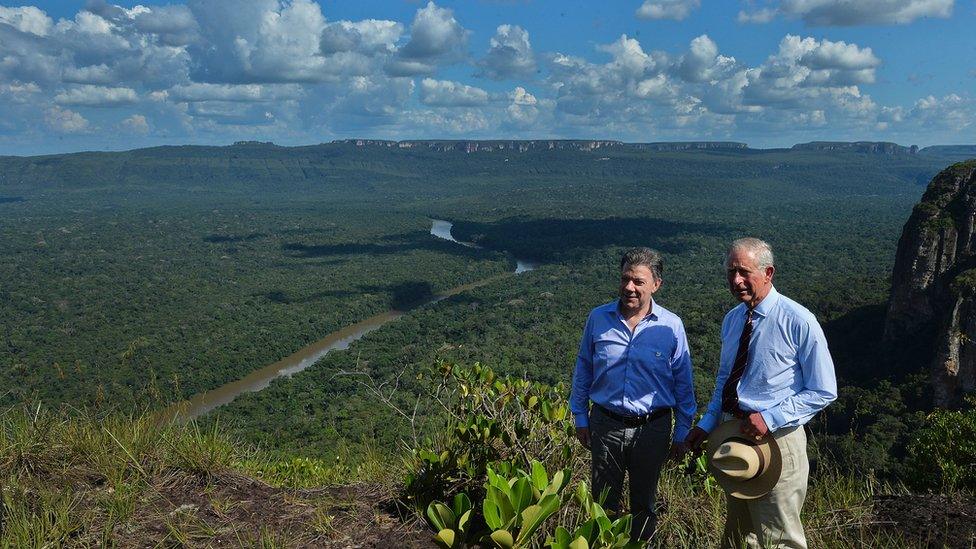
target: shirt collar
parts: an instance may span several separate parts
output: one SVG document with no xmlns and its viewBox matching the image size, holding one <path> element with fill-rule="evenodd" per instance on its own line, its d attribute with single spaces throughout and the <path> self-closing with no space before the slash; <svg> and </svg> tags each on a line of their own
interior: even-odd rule
<svg viewBox="0 0 976 549">
<path fill-rule="evenodd" d="M 649 319 L 654 321 L 658 321 L 659 317 L 656 311 L 658 307 L 652 296 L 651 300 L 651 304 L 649 309 L 649 313 L 642 318 L 642 320 Z M 617 317 L 621 319 L 623 318 L 619 308 L 619 298 L 615 303 L 613 310 Z"/>
<path fill-rule="evenodd" d="M 779 295 L 775 288 L 771 286 L 769 292 L 753 310 L 754 313 L 762 317 L 766 317 L 772 311 L 779 299 Z"/>
</svg>

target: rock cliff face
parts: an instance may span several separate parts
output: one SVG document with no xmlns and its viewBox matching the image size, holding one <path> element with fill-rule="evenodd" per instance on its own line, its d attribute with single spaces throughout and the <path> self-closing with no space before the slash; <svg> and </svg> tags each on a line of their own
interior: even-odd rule
<svg viewBox="0 0 976 549">
<path fill-rule="evenodd" d="M 899 242 L 892 278 L 892 287 L 885 327 L 885 337 L 888 342 L 902 342 L 917 338 L 921 345 L 931 341 L 933 361 L 930 366 L 930 377 L 936 406 L 951 406 L 958 403 L 963 395 L 976 389 L 976 224 L 976 159 L 948 167 L 934 178 L 906 224 Z"/>
<path fill-rule="evenodd" d="M 869 154 L 891 155 L 898 154 L 916 154 L 919 150 L 917 146 L 913 145 L 909 147 L 902 146 L 891 142 L 872 142 L 862 141 L 860 142 L 813 142 L 797 144 L 790 148 L 794 150 L 835 151 L 840 151 L 864 153 Z"/>
<path fill-rule="evenodd" d="M 358 139 L 332 141 L 338 144 L 353 144 L 360 147 L 382 147 L 408 149 L 424 148 L 444 152 L 450 151 L 475 152 L 511 151 L 522 152 L 533 150 L 568 150 L 591 151 L 599 149 L 620 148 L 631 150 L 647 150 L 659 152 L 668 152 L 694 150 L 727 149 L 748 149 L 746 143 L 732 142 L 717 142 L 705 141 L 683 142 L 629 143 L 612 140 L 414 140 L 398 141 Z"/>
<path fill-rule="evenodd" d="M 358 139 L 332 141 L 333 143 L 354 144 L 361 147 L 368 146 L 379 146 L 404 149 L 432 149 L 440 152 L 459 151 L 468 153 L 477 152 L 509 151 L 524 152 L 531 150 L 581 150 L 585 151 L 622 146 L 624 142 L 609 140 L 416 140 L 394 141 Z"/>
</svg>

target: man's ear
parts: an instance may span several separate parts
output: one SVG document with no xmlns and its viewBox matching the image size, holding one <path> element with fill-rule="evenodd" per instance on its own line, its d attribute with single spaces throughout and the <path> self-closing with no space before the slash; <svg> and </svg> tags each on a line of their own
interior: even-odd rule
<svg viewBox="0 0 976 549">
<path fill-rule="evenodd" d="M 773 266 L 767 266 L 765 270 L 766 277 L 771 281 L 773 277 L 775 272 L 775 267 Z"/>
</svg>

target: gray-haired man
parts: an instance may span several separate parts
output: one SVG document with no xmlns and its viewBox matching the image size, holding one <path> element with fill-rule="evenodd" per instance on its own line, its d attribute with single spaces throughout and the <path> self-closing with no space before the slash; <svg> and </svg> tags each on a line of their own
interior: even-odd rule
<svg viewBox="0 0 976 549">
<path fill-rule="evenodd" d="M 722 325 L 722 347 L 715 391 L 705 414 L 686 439 L 696 449 L 723 418 L 740 418 L 742 434 L 759 439 L 771 432 L 782 454 L 783 467 L 779 481 L 768 494 L 756 499 L 744 500 L 729 496 L 722 547 L 740 547 L 743 540 L 751 547 L 775 547 L 806 548 L 800 513 L 806 494 L 809 469 L 803 425 L 837 397 L 837 389 L 834 368 L 823 332 L 814 315 L 794 301 L 778 293 L 772 284 L 775 267 L 771 246 L 755 237 L 733 241 L 727 253 L 726 270 L 730 292 L 741 302 L 726 315 Z"/>
<path fill-rule="evenodd" d="M 618 512 L 625 471 L 630 477 L 630 509 L 634 516 L 633 537 L 648 539 L 656 526 L 655 497 L 660 469 L 668 454 L 678 457 L 687 449 L 684 440 L 696 410 L 690 357 L 685 331 L 680 318 L 655 302 L 651 296 L 661 287 L 663 263 L 660 253 L 646 248 L 633 248 L 624 254 L 620 262 L 619 299 L 593 309 L 588 318 L 581 341 L 573 381 L 571 403 L 580 442 L 592 451 L 592 481 L 594 494 L 606 494 L 605 508 Z M 672 415 L 677 416 L 672 438 Z"/>
</svg>

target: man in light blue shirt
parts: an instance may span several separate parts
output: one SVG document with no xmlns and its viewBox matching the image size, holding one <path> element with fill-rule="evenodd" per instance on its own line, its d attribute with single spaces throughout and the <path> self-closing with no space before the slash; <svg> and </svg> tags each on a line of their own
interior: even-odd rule
<svg viewBox="0 0 976 549">
<path fill-rule="evenodd" d="M 722 325 L 722 347 L 715 391 L 705 414 L 688 436 L 687 443 L 697 449 L 706 437 L 723 419 L 739 418 L 743 435 L 759 439 L 771 432 L 782 454 L 783 468 L 779 481 L 769 493 L 757 499 L 744 500 L 729 496 L 723 547 L 741 547 L 743 540 L 751 547 L 807 547 L 799 515 L 806 495 L 809 465 L 806 453 L 806 436 L 802 426 L 837 397 L 837 389 L 834 368 L 824 334 L 814 315 L 794 301 L 778 293 L 771 283 L 775 270 L 772 250 L 767 243 L 754 237 L 735 240 L 729 250 L 726 265 L 730 291 L 741 302 L 726 315 Z"/>
<path fill-rule="evenodd" d="M 678 457 L 688 449 L 684 441 L 696 411 L 696 403 L 693 390 L 691 361 L 685 331 L 680 319 L 651 298 L 662 283 L 663 261 L 659 253 L 647 248 L 634 248 L 626 252 L 620 262 L 621 275 L 618 300 L 592 309 L 585 326 L 575 367 L 570 404 L 580 442 L 592 451 L 592 484 L 594 494 L 605 494 L 605 508 L 618 512 L 625 471 L 630 476 L 630 507 L 633 517 L 632 537 L 648 539 L 656 527 L 655 496 L 660 470 L 667 456 Z M 676 420 L 672 438 L 672 414 Z"/>
</svg>

